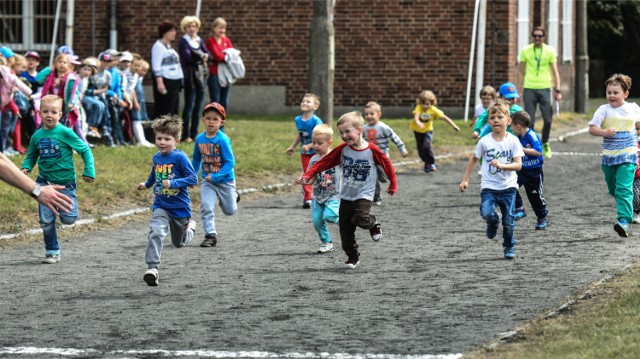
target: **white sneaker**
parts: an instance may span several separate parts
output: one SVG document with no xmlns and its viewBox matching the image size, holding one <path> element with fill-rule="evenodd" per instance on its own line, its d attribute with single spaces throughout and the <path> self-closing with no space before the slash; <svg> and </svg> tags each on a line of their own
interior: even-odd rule
<svg viewBox="0 0 640 359">
<path fill-rule="evenodd" d="M 143 277 L 144 281 L 150 286 L 158 286 L 158 269 L 156 268 L 149 268 L 145 273 Z"/>
<path fill-rule="evenodd" d="M 58 254 L 49 254 L 45 256 L 45 257 L 42 261 L 42 263 L 47 264 L 54 264 L 60 261 L 60 255 Z"/>
<path fill-rule="evenodd" d="M 195 234 L 196 228 L 196 221 L 191 219 L 190 219 L 188 224 L 187 226 L 187 230 L 192 230 Z"/>
<path fill-rule="evenodd" d="M 637 223 L 636 224 L 640 223 L 640 214 L 636 214 L 633 218 L 633 223 Z"/>
<path fill-rule="evenodd" d="M 325 253 L 329 252 L 333 250 L 333 243 L 331 242 L 326 242 L 328 243 L 324 243 L 319 247 L 318 252 L 319 253 Z"/>
</svg>

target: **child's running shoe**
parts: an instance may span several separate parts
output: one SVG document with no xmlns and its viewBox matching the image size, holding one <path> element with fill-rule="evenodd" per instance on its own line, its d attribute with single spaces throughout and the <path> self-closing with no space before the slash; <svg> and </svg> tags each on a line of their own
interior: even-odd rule
<svg viewBox="0 0 640 359">
<path fill-rule="evenodd" d="M 633 218 L 633 223 L 637 223 L 636 224 L 640 223 L 640 214 L 635 214 Z"/>
<path fill-rule="evenodd" d="M 147 286 L 158 286 L 158 269 L 156 268 L 149 268 L 145 273 L 143 277 L 144 281 L 149 285 Z"/>
<path fill-rule="evenodd" d="M 60 261 L 60 255 L 58 254 L 47 254 L 43 260 L 42 259 L 42 263 L 47 264 L 54 264 Z"/>
<path fill-rule="evenodd" d="M 322 243 L 318 250 L 318 253 L 326 253 L 332 251 L 333 251 L 333 247 L 334 247 L 332 242 L 325 242 L 327 243 Z"/>
<path fill-rule="evenodd" d="M 511 259 L 515 258 L 515 252 L 514 247 L 508 247 L 504 248 L 504 258 L 507 259 Z"/>
<path fill-rule="evenodd" d="M 348 268 L 355 269 L 356 267 L 359 263 L 359 258 L 357 257 L 349 257 L 345 264 Z"/>
<path fill-rule="evenodd" d="M 199 245 L 202 247 L 212 247 L 216 246 L 217 242 L 217 239 L 216 234 L 209 234 L 211 235 L 206 235 L 204 241 Z"/>
<path fill-rule="evenodd" d="M 630 235 L 630 225 L 626 220 L 622 219 L 614 225 L 614 229 L 618 234 L 621 237 L 629 237 Z"/>
<path fill-rule="evenodd" d="M 310 200 L 305 200 L 303 203 L 302 208 L 307 209 L 311 208 L 312 201 Z"/>
<path fill-rule="evenodd" d="M 487 225 L 486 232 L 487 238 L 492 239 L 496 237 L 498 229 L 502 219 L 502 217 L 500 213 L 496 213 L 498 218 L 495 224 L 492 224 L 487 221 Z"/>
<path fill-rule="evenodd" d="M 514 216 L 514 220 L 519 220 L 527 216 L 524 208 L 522 207 L 520 208 L 516 208 L 515 211 Z"/>
<path fill-rule="evenodd" d="M 381 227 L 380 224 L 376 223 L 370 230 L 370 234 L 373 241 L 380 241 L 382 237 Z"/>
<path fill-rule="evenodd" d="M 543 145 L 543 149 L 542 154 L 544 158 L 552 158 L 552 151 L 551 151 L 549 143 L 544 143 Z"/>
<path fill-rule="evenodd" d="M 546 218 L 538 218 L 535 227 L 536 230 L 545 230 L 547 226 L 547 222 Z"/>
</svg>

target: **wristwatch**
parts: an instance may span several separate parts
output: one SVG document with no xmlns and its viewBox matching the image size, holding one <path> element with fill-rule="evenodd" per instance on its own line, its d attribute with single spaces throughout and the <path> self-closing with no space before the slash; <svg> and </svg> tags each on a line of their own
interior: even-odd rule
<svg viewBox="0 0 640 359">
<path fill-rule="evenodd" d="M 30 195 L 35 199 L 39 198 L 40 195 L 42 190 L 41 191 L 41 186 L 38 184 L 36 184 L 35 188 L 31 191 Z"/>
</svg>

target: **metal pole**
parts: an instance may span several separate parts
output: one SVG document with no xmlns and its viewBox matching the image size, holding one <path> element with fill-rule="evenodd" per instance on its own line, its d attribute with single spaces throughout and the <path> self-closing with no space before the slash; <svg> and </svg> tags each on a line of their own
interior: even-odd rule
<svg viewBox="0 0 640 359">
<path fill-rule="evenodd" d="M 75 0 L 67 0 L 67 10 L 65 38 L 65 45 L 69 46 L 73 48 L 73 41 L 74 19 L 74 12 Z"/>
<path fill-rule="evenodd" d="M 310 91 L 314 93 L 320 97 L 320 106 L 317 113 L 324 123 L 331 125 L 333 117 L 333 105 L 334 63 L 334 45 L 333 8 L 333 0 L 317 0 L 313 2 L 313 17 L 309 32 L 310 38 L 309 65 Z"/>
<path fill-rule="evenodd" d="M 478 25 L 478 32 L 477 41 L 478 47 L 476 57 L 476 71 L 474 100 L 476 107 L 480 102 L 479 92 L 484 85 L 484 68 L 485 58 L 486 36 L 486 24 L 487 4 L 487 0 L 481 0 L 480 5 Z"/>
<path fill-rule="evenodd" d="M 588 109 L 589 91 L 588 82 L 589 67 L 588 44 L 587 37 L 588 33 L 587 20 L 587 1 L 576 1 L 576 34 L 575 38 L 576 42 L 576 78 L 575 83 L 576 87 L 575 96 L 575 111 L 579 113 L 586 113 Z"/>
<path fill-rule="evenodd" d="M 201 0 L 197 0 L 196 7 L 196 9 L 195 16 L 199 18 L 200 16 L 201 4 Z"/>
<path fill-rule="evenodd" d="M 480 0 L 476 0 L 475 4 L 473 24 L 472 34 L 471 47 L 469 58 L 468 75 L 467 83 L 466 96 L 464 115 L 464 121 L 466 122 L 468 121 L 470 97 L 472 76 L 473 66 L 473 56 L 475 52 L 476 33 Z"/>
<path fill-rule="evenodd" d="M 49 65 L 51 66 L 53 63 L 54 59 L 54 55 L 56 47 L 56 41 L 61 9 L 61 4 L 62 0 L 58 0 L 57 2 L 55 19 L 54 22 L 54 26 L 52 40 L 50 54 L 50 61 Z"/>
</svg>

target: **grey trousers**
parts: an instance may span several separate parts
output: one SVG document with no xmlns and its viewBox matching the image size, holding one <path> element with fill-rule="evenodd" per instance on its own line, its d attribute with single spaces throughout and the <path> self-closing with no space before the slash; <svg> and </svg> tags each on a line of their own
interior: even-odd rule
<svg viewBox="0 0 640 359">
<path fill-rule="evenodd" d="M 542 115 L 544 123 L 541 139 L 543 144 L 548 143 L 549 140 L 552 122 L 551 88 L 543 89 L 529 89 L 525 88 L 523 92 L 523 99 L 525 111 L 529 114 L 531 122 L 530 123 L 530 128 L 534 128 L 535 120 L 536 106 L 540 105 L 540 111 Z"/>
<path fill-rule="evenodd" d="M 159 268 L 160 264 L 160 259 L 164 240 L 170 230 L 172 243 L 175 247 L 180 248 L 189 243 L 194 238 L 194 231 L 190 230 L 186 230 L 190 218 L 174 218 L 170 216 L 168 212 L 162 209 L 156 208 L 153 212 L 150 222 L 150 230 L 148 236 L 148 240 L 145 257 L 148 268 Z"/>
</svg>

